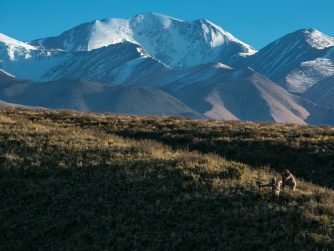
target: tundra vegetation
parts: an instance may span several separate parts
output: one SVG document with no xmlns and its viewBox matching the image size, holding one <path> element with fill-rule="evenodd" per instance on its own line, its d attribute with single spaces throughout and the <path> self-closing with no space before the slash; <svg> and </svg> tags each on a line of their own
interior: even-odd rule
<svg viewBox="0 0 334 251">
<path fill-rule="evenodd" d="M 326 126 L 319 127 L 242 122 L 227 122 L 208 120 L 195 120 L 172 117 L 167 118 L 100 114 L 6 107 L 0 110 L 0 250 L 319 250 L 334 250 L 334 193 L 333 188 L 334 130 Z M 278 202 L 272 201 L 270 188 L 258 189 L 257 182 L 267 183 L 273 177 L 281 178 L 279 171 L 288 167 L 298 178 L 298 186 L 295 192 L 285 189 L 281 194 Z"/>
</svg>

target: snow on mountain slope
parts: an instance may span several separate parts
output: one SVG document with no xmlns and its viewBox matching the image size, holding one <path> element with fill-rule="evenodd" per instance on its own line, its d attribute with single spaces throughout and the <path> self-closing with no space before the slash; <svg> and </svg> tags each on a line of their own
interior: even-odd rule
<svg viewBox="0 0 334 251">
<path fill-rule="evenodd" d="M 140 44 L 152 55 L 168 65 L 177 68 L 183 68 L 213 61 L 219 61 L 227 64 L 236 58 L 242 55 L 255 53 L 254 49 L 238 40 L 229 33 L 225 32 L 222 28 L 204 19 L 197 20 L 192 22 L 186 22 L 153 13 L 146 13 L 148 14 L 138 15 L 130 20 L 130 26 L 134 32 L 134 39 Z"/>
<path fill-rule="evenodd" d="M 5 35 L 5 34 L 0 33 L 0 42 L 7 45 L 12 45 L 12 46 L 25 48 L 27 50 L 36 50 L 36 47 L 32 46 L 27 43 L 20 41 L 17 40 Z"/>
<path fill-rule="evenodd" d="M 15 60 L 19 59 L 24 58 L 26 59 L 31 57 L 33 52 L 34 51 L 39 50 L 34 46 L 30 45 L 27 43 L 16 40 L 5 35 L 1 33 L 0 34 L 0 63 L 7 60 Z"/>
<path fill-rule="evenodd" d="M 320 105 L 325 107 L 329 107 L 334 109 L 334 76 L 325 79 L 319 82 L 305 92 L 303 96 L 304 97 Z"/>
<path fill-rule="evenodd" d="M 93 24 L 91 31 L 90 38 L 87 45 L 87 50 L 91 50 L 118 43 L 126 41 L 136 43 L 136 41 L 132 38 L 133 34 L 129 25 L 129 21 L 124 19 L 120 19 L 112 18 L 113 19 L 97 20 Z"/>
<path fill-rule="evenodd" d="M 49 70 L 42 78 L 45 81 L 61 79 L 83 79 L 107 83 L 122 84 L 130 84 L 153 73 L 157 73 L 163 71 L 168 70 L 168 68 L 150 56 L 138 45 L 125 42 L 89 51 L 73 52 L 71 56 L 61 64 Z"/>
<path fill-rule="evenodd" d="M 306 38 L 306 40 L 311 47 L 318 49 L 323 49 L 329 47 L 334 46 L 334 38 L 326 35 L 322 33 L 319 31 L 312 29 L 307 29 L 309 30 L 305 30 Z"/>
<path fill-rule="evenodd" d="M 91 50 L 117 43 L 126 41 L 139 44 L 151 55 L 170 67 L 183 68 L 213 61 L 219 61 L 228 64 L 237 60 L 238 58 L 253 54 L 256 52 L 252 47 L 242 42 L 218 26 L 204 19 L 189 22 L 183 21 L 170 17 L 155 13 L 145 13 L 134 17 L 130 19 L 108 19 L 98 20 L 78 26 L 55 37 L 36 40 L 31 42 L 32 45 L 42 46 L 47 49 L 61 49 L 69 51 L 80 51 Z"/>
<path fill-rule="evenodd" d="M 303 29 L 287 35 L 275 41 L 262 49 L 257 53 L 246 59 L 247 65 L 248 65 L 278 83 L 284 88 L 292 92 L 301 93 L 305 91 L 317 82 L 334 74 L 334 53 L 332 53 L 334 44 L 334 39 L 314 29 Z"/>
<path fill-rule="evenodd" d="M 326 78 L 334 75 L 334 60 L 326 58 L 320 57 L 313 60 L 302 62 L 297 66 L 291 70 L 285 78 L 287 83 L 287 89 L 293 91 L 297 92 L 301 92 L 307 90 L 319 81 Z"/>
<path fill-rule="evenodd" d="M 39 80 L 41 76 L 48 70 L 56 65 L 61 63 L 65 56 L 66 52 L 58 50 L 48 50 L 41 48 L 37 46 L 33 46 L 27 43 L 16 40 L 5 35 L 0 33 L 0 68 L 15 75 L 15 76 L 19 78 L 26 79 Z"/>
<path fill-rule="evenodd" d="M 42 81 L 71 78 L 72 79 L 84 79 L 119 84 L 126 82 L 131 83 L 134 79 L 143 77 L 154 71 L 159 72 L 167 67 L 158 61 L 154 59 L 140 46 L 126 42 L 112 45 L 89 51 L 77 51 L 69 52 L 58 49 L 47 49 L 36 46 L 34 47 L 6 37 L 6 42 L 14 41 L 18 45 L 25 45 L 29 56 L 21 57 L 10 59 L 4 56 L 0 62 L 0 68 L 13 74 L 20 79 L 30 79 L 34 81 Z"/>
</svg>

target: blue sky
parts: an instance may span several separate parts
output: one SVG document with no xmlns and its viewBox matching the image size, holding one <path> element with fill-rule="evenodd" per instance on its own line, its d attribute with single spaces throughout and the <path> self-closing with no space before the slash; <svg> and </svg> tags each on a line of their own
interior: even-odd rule
<svg viewBox="0 0 334 251">
<path fill-rule="evenodd" d="M 194 20 L 200 18 L 206 18 L 221 26 L 243 41 L 259 49 L 268 43 L 283 35 L 301 28 L 314 28 L 334 37 L 334 0 L 227 0 L 116 0 L 0 0 L 0 32 L 20 40 L 30 40 L 43 37 L 56 35 L 78 24 L 96 19 L 100 19 L 108 17 L 116 17 L 127 18 L 141 13 L 153 11 L 186 20 Z"/>
</svg>

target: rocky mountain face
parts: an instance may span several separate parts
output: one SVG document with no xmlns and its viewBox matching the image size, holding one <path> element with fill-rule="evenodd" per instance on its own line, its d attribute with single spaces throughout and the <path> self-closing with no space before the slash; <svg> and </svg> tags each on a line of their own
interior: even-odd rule
<svg viewBox="0 0 334 251">
<path fill-rule="evenodd" d="M 153 73 L 157 73 L 162 71 L 169 70 L 166 66 L 150 56 L 143 48 L 138 45 L 127 42 L 111 45 L 90 51 L 76 52 L 71 53 L 71 56 L 68 56 L 66 61 L 46 72 L 41 78 L 41 79 L 45 81 L 63 79 L 84 79 L 92 81 L 98 81 L 103 83 L 124 84 L 133 84 L 138 80 L 144 78 Z"/>
</svg>

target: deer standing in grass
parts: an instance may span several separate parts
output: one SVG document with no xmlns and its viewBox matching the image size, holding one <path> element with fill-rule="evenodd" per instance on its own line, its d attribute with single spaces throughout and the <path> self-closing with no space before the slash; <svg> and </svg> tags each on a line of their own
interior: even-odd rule
<svg viewBox="0 0 334 251">
<path fill-rule="evenodd" d="M 285 186 L 287 186 L 291 188 L 293 192 L 294 191 L 296 190 L 297 183 L 296 179 L 292 173 L 287 169 L 285 170 L 281 173 L 282 177 L 282 182 L 283 180 L 282 187 L 284 190 Z"/>
<path fill-rule="evenodd" d="M 277 181 L 277 179 L 276 178 L 272 178 L 271 182 L 267 184 L 264 184 L 258 183 L 258 187 L 260 188 L 265 187 L 271 187 L 272 191 L 272 196 L 273 200 L 277 202 L 279 200 L 280 190 L 281 192 L 282 181 Z"/>
</svg>

